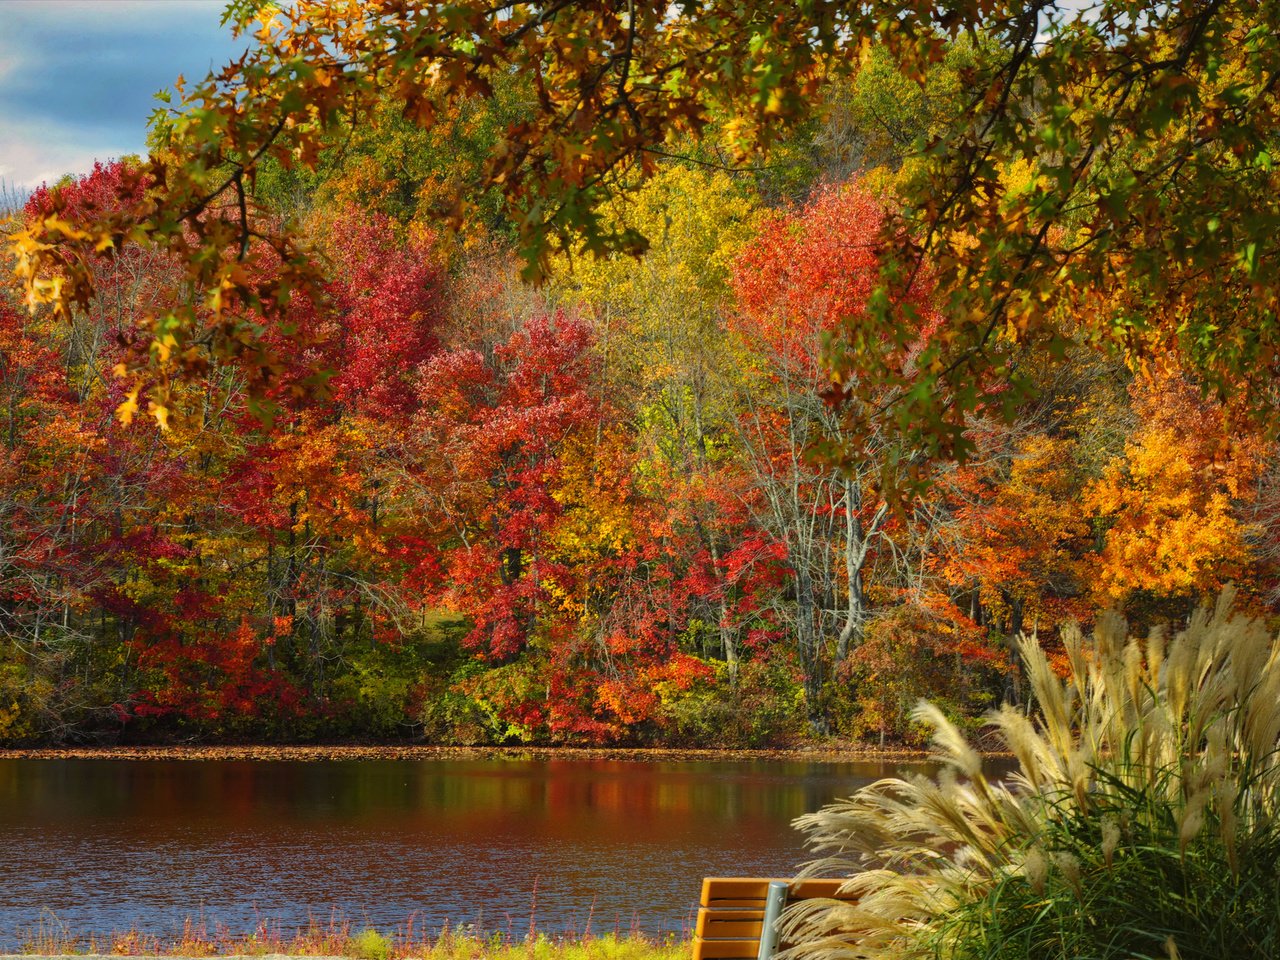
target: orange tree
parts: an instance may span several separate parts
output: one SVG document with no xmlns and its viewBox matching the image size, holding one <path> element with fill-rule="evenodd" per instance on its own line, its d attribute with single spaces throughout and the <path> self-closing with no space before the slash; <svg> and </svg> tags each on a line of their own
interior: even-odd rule
<svg viewBox="0 0 1280 960">
<path fill-rule="evenodd" d="M 1139 424 L 1126 444 L 1123 456 L 1114 457 L 1085 492 L 1084 505 L 1102 534 L 1101 550 L 1093 556 L 1092 585 L 1098 603 L 1112 605 L 1141 620 L 1185 615 L 1217 595 L 1229 581 L 1244 582 L 1247 594 L 1259 579 L 1251 566 L 1257 533 L 1246 520 L 1258 492 L 1258 478 L 1273 451 L 1254 434 L 1242 432 L 1227 437 L 1212 429 L 1218 415 L 1176 369 L 1164 369 L 1138 379 L 1130 389 Z"/>
</svg>

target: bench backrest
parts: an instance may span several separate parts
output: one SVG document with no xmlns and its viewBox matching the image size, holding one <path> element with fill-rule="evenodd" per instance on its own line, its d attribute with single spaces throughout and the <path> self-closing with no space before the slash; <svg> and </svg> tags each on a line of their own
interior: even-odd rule
<svg viewBox="0 0 1280 960">
<path fill-rule="evenodd" d="M 693 947 L 693 960 L 757 960 L 770 882 L 782 882 L 788 885 L 787 903 L 816 898 L 832 899 L 853 902 L 854 898 L 837 892 L 844 880 L 836 879 L 780 880 L 769 878 L 705 878 L 703 884 Z"/>
</svg>

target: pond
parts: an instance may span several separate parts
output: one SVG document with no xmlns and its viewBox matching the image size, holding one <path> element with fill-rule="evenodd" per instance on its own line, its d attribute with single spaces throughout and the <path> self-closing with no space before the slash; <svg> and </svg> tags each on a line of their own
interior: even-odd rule
<svg viewBox="0 0 1280 960">
<path fill-rule="evenodd" d="M 387 930 L 466 924 L 523 937 L 532 919 L 540 930 L 601 933 L 637 929 L 652 935 L 688 935 L 704 875 L 788 875 L 806 856 L 791 819 L 900 768 L 898 764 L 749 761 L 512 760 L 496 759 L 291 761 L 0 759 L 0 953 L 43 920 L 83 934 L 137 929 L 145 933 L 170 934 L 189 918 L 235 932 L 249 932 L 263 921 L 289 930 L 334 918 Z"/>
</svg>

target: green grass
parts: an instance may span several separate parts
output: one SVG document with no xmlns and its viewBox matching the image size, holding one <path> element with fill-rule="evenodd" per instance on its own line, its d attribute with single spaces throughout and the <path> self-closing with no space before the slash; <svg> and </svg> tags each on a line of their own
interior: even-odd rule
<svg viewBox="0 0 1280 960">
<path fill-rule="evenodd" d="M 250 934 L 234 934 L 188 920 L 181 931 L 168 936 L 143 933 L 135 929 L 105 936 L 76 934 L 61 924 L 44 922 L 25 933 L 19 952 L 30 955 L 104 954 L 122 956 L 161 956 L 208 957 L 282 955 L 305 957 L 346 957 L 352 960 L 576 960 L 688 960 L 690 943 L 673 936 L 659 941 L 634 932 L 621 935 L 540 934 L 519 940 L 500 932 L 484 935 L 465 929 L 444 929 L 434 934 L 417 930 L 410 924 L 393 933 L 363 926 L 355 930 L 345 922 L 332 921 L 289 932 L 264 924 Z"/>
</svg>

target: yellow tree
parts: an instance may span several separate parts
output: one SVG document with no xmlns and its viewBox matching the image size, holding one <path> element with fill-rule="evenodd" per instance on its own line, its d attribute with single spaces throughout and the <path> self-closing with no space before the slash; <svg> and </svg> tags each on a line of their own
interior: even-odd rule
<svg viewBox="0 0 1280 960">
<path fill-rule="evenodd" d="M 1176 369 L 1164 368 L 1137 378 L 1131 392 L 1139 425 L 1121 457 L 1113 459 L 1086 492 L 1085 506 L 1105 534 L 1093 573 L 1094 593 L 1099 601 L 1123 606 L 1142 601 L 1186 611 L 1199 600 L 1215 595 L 1226 582 L 1241 577 L 1250 561 L 1249 526 L 1242 521 L 1239 506 L 1251 500 L 1264 462 L 1265 445 L 1253 436 L 1224 433 L 1221 408 L 1203 399 L 1199 390 Z"/>
<path fill-rule="evenodd" d="M 751 199 L 728 175 L 668 165 L 628 202 L 612 204 L 606 212 L 618 229 L 637 228 L 653 240 L 648 255 L 641 261 L 620 255 L 579 261 L 563 285 L 563 295 L 589 307 L 594 314 L 602 360 L 602 384 L 622 394 L 630 390 L 640 455 L 637 466 L 641 486 L 665 504 L 669 537 L 690 537 L 709 560 L 709 572 L 716 582 L 706 610 L 696 610 L 693 619 L 714 625 L 715 642 L 733 672 L 741 653 L 729 609 L 731 599 L 722 564 L 730 543 L 736 504 L 725 469 L 730 460 L 734 393 L 727 381 L 740 377 L 728 344 L 723 307 L 729 296 L 729 282 L 735 258 L 752 235 L 760 214 Z"/>
</svg>

